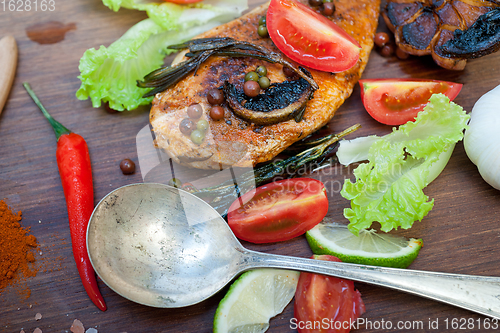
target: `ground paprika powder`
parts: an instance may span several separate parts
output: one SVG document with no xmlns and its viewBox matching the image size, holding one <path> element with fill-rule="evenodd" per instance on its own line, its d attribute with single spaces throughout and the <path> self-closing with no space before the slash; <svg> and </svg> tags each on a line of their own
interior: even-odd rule
<svg viewBox="0 0 500 333">
<path fill-rule="evenodd" d="M 36 276 L 37 269 L 31 264 L 35 262 L 35 257 L 32 251 L 38 246 L 37 241 L 35 236 L 28 234 L 30 229 L 21 227 L 22 212 L 14 213 L 3 200 L 0 200 L 0 294 L 7 285 L 16 283 L 19 279 Z M 30 291 L 28 290 L 25 294 L 29 297 Z"/>
</svg>

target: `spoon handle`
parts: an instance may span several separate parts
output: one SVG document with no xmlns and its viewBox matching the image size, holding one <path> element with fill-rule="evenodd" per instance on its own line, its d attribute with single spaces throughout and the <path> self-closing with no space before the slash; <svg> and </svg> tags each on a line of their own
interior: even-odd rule
<svg viewBox="0 0 500 333">
<path fill-rule="evenodd" d="M 334 262 L 284 256 L 248 251 L 245 262 L 249 266 L 244 269 L 259 268 L 279 268 L 311 272 L 339 277 L 398 290 L 424 297 L 466 309 L 495 318 L 500 319 L 500 277 L 491 277 L 443 273 L 424 271 L 381 267 Z"/>
</svg>

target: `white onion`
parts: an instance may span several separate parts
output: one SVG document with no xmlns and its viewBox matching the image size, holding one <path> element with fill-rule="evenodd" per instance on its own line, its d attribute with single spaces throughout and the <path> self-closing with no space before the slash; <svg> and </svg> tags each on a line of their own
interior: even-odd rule
<svg viewBox="0 0 500 333">
<path fill-rule="evenodd" d="M 477 167 L 482 177 L 485 181 L 496 189 L 500 190 L 500 85 L 483 95 L 475 104 L 471 113 L 471 119 L 469 123 L 469 129 L 466 130 L 464 140 L 465 151 L 470 159 Z"/>
</svg>

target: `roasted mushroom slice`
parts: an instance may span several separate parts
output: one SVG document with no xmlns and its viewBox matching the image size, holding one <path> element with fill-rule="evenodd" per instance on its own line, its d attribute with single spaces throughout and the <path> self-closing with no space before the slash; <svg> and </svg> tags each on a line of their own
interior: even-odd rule
<svg viewBox="0 0 500 333">
<path fill-rule="evenodd" d="M 313 96 L 313 90 L 310 84 L 304 78 L 293 81 L 287 81 L 273 84 L 264 92 L 253 98 L 246 96 L 243 90 L 237 88 L 232 84 L 226 81 L 223 88 L 226 99 L 230 107 L 237 116 L 250 122 L 260 125 L 269 125 L 288 120 L 294 118 L 297 123 L 301 121 L 307 103 Z"/>
<path fill-rule="evenodd" d="M 431 54 L 437 64 L 448 69 L 461 70 L 465 67 L 467 59 L 480 57 L 496 51 L 500 48 L 500 2 L 496 0 L 389 0 L 382 14 L 387 25 L 394 32 L 397 45 L 405 52 L 415 55 L 426 55 Z"/>
</svg>

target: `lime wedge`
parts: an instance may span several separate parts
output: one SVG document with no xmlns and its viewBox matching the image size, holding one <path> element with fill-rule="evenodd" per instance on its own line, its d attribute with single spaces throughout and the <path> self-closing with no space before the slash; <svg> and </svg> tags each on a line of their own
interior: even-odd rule
<svg viewBox="0 0 500 333">
<path fill-rule="evenodd" d="M 407 239 L 403 237 L 385 233 L 378 233 L 374 230 L 361 230 L 358 237 L 351 233 L 348 229 L 346 225 L 330 222 L 322 222 L 306 233 L 306 237 L 312 250 L 316 254 L 329 254 L 337 257 L 344 262 L 360 264 L 380 266 L 400 268 L 406 268 L 414 261 L 423 245 L 422 239 Z"/>
<path fill-rule="evenodd" d="M 281 313 L 294 296 L 300 272 L 275 269 L 258 269 L 250 271 L 244 273 L 232 284 L 224 298 L 220 302 L 215 314 L 214 323 L 214 333 L 225 333 L 229 332 L 250 333 L 265 332 L 269 327 L 269 319 Z"/>
</svg>

